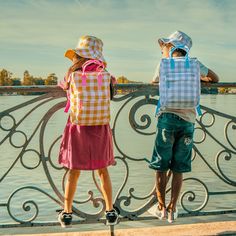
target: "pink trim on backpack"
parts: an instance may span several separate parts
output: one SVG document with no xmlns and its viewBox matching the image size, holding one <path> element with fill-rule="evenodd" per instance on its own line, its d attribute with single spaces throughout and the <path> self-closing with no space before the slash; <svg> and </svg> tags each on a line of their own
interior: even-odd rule
<svg viewBox="0 0 236 236">
<path fill-rule="evenodd" d="M 67 101 L 64 111 L 65 113 L 69 113 L 68 112 L 70 108 L 70 100 L 69 93 L 67 93 Z"/>
<path fill-rule="evenodd" d="M 92 64 L 94 64 L 98 65 L 96 69 L 96 70 L 98 73 L 99 71 L 97 80 L 98 82 L 98 87 L 101 87 L 102 85 L 102 74 L 100 74 L 104 71 L 105 67 L 104 63 L 98 60 L 89 60 L 85 62 L 82 67 L 82 86 L 86 86 L 86 75 L 85 73 L 86 67 Z"/>
<path fill-rule="evenodd" d="M 86 86 L 86 77 L 85 72 L 88 71 L 95 71 L 99 72 L 98 77 L 98 86 L 101 87 L 102 83 L 102 77 L 101 72 L 105 69 L 105 65 L 104 63 L 97 60 L 89 60 L 85 62 L 82 67 L 82 74 L 83 72 L 82 79 L 82 86 Z M 68 90 L 67 95 L 67 102 L 64 111 L 65 113 L 69 113 L 68 112 L 70 108 L 70 94 Z M 65 81 L 65 78 L 64 79 Z"/>
</svg>

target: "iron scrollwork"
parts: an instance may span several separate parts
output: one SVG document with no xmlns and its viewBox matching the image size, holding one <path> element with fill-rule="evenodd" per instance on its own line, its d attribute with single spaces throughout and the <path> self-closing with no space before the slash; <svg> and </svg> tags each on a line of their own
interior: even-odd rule
<svg viewBox="0 0 236 236">
<path fill-rule="evenodd" d="M 15 215 L 13 204 L 15 197 L 25 191 L 37 192 L 54 202 L 59 207 L 63 207 L 65 184 L 68 171 L 55 163 L 56 158 L 54 150 L 60 141 L 62 135 L 56 136 L 49 143 L 46 131 L 50 130 L 49 123 L 53 120 L 53 116 L 62 110 L 66 104 L 65 93 L 58 88 L 45 89 L 45 94 L 33 98 L 13 107 L 8 108 L 0 113 L 0 148 L 9 145 L 11 149 L 18 150 L 18 154 L 9 161 L 10 166 L 1 172 L 0 181 L 0 186 L 20 163 L 22 169 L 35 172 L 43 172 L 46 177 L 48 183 L 46 188 L 31 185 L 18 187 L 4 199 L 1 200 L 0 207 L 6 208 L 10 219 L 23 225 L 31 224 L 37 221 L 40 209 L 37 199 L 25 200 L 31 197 L 22 196 L 23 202 L 21 206 L 24 213 L 19 217 Z M 228 166 L 235 165 L 236 144 L 235 140 L 236 122 L 236 117 L 225 114 L 202 105 L 203 116 L 197 120 L 195 130 L 200 138 L 195 137 L 192 158 L 193 163 L 201 162 L 205 169 L 214 176 L 215 181 L 220 181 L 226 186 L 230 186 L 232 190 L 217 190 L 211 189 L 207 182 L 200 176 L 191 176 L 184 178 L 184 185 L 179 204 L 181 215 L 212 214 L 208 209 L 213 196 L 220 195 L 235 195 L 236 177 Z M 121 143 L 119 138 L 119 122 L 125 115 L 128 120 L 126 127 L 131 129 L 137 135 L 144 139 L 150 137 L 154 140 L 156 129 L 155 107 L 158 100 L 156 87 L 148 85 L 138 86 L 134 84 L 132 90 L 126 94 L 116 95 L 113 100 L 113 104 L 121 104 L 115 114 L 112 124 L 113 138 L 116 154 L 115 158 L 117 163 L 113 168 L 122 168 L 122 177 L 119 181 L 114 200 L 114 204 L 119 209 L 121 216 L 136 220 L 145 213 L 156 202 L 155 189 L 155 184 L 148 186 L 140 195 L 141 181 L 137 187 L 131 181 L 133 166 L 138 164 L 142 166 L 142 170 L 151 172 L 146 161 L 147 156 L 138 155 L 127 152 L 127 146 Z M 81 200 L 74 199 L 73 211 L 83 222 L 100 220 L 103 216 L 105 205 L 95 172 L 90 172 L 94 184 L 93 189 L 89 189 L 85 198 Z M 28 118 L 33 116 L 40 109 L 45 111 L 28 134 L 23 128 Z M 223 143 L 212 131 L 218 118 L 225 119 L 224 138 Z M 205 155 L 202 148 L 210 139 L 218 149 L 217 153 L 212 152 Z M 87 203 L 94 209 L 92 213 L 80 208 Z M 20 118 L 15 114 L 25 107 L 29 109 Z M 60 185 L 56 182 L 53 176 L 54 172 L 62 177 Z M 33 139 L 38 139 L 38 147 L 32 147 Z M 150 175 L 150 181 L 154 181 L 154 176 Z M 123 91 L 122 87 L 116 87 Z M 50 103 L 50 107 L 44 108 Z M 129 84 L 128 90 L 132 88 Z M 171 192 L 169 187 L 167 193 Z M 231 212 L 236 210 L 230 208 Z M 194 184 L 195 189 L 191 189 Z M 219 214 L 223 212 L 219 209 Z M 50 208 L 50 202 L 47 207 Z"/>
</svg>

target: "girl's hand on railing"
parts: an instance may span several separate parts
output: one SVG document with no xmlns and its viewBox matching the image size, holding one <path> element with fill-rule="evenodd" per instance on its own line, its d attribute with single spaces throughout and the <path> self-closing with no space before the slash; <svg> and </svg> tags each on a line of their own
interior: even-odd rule
<svg viewBox="0 0 236 236">
<path fill-rule="evenodd" d="M 113 76 L 111 76 L 111 82 L 113 85 L 118 83 L 117 82 L 117 81 L 115 77 Z"/>
<path fill-rule="evenodd" d="M 67 90 L 68 88 L 68 83 L 64 82 L 65 81 L 60 81 L 58 84 L 58 86 L 64 90 Z"/>
</svg>

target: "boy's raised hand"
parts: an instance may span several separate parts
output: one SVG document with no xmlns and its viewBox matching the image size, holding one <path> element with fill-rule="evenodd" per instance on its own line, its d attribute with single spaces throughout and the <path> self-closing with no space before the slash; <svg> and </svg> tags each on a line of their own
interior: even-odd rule
<svg viewBox="0 0 236 236">
<path fill-rule="evenodd" d="M 201 76 L 201 81 L 206 82 L 212 82 L 212 78 L 205 76 L 206 77 Z"/>
</svg>

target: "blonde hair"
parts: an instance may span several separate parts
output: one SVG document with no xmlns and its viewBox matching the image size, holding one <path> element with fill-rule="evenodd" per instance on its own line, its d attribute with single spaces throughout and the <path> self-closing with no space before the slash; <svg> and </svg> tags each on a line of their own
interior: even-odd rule
<svg viewBox="0 0 236 236">
<path fill-rule="evenodd" d="M 71 66 L 68 71 L 70 71 L 70 73 L 71 73 L 77 70 L 82 69 L 83 64 L 88 60 L 89 60 L 88 58 L 84 58 L 79 56 L 76 54 L 76 56 L 78 60 L 78 61 Z"/>
<path fill-rule="evenodd" d="M 84 63 L 88 60 L 90 60 L 89 58 L 85 58 L 81 57 L 77 54 L 75 54 L 75 55 L 78 60 L 78 61 L 71 66 L 69 68 L 65 77 L 65 81 L 67 82 L 70 75 L 72 73 L 78 70 L 81 70 Z"/>
</svg>

